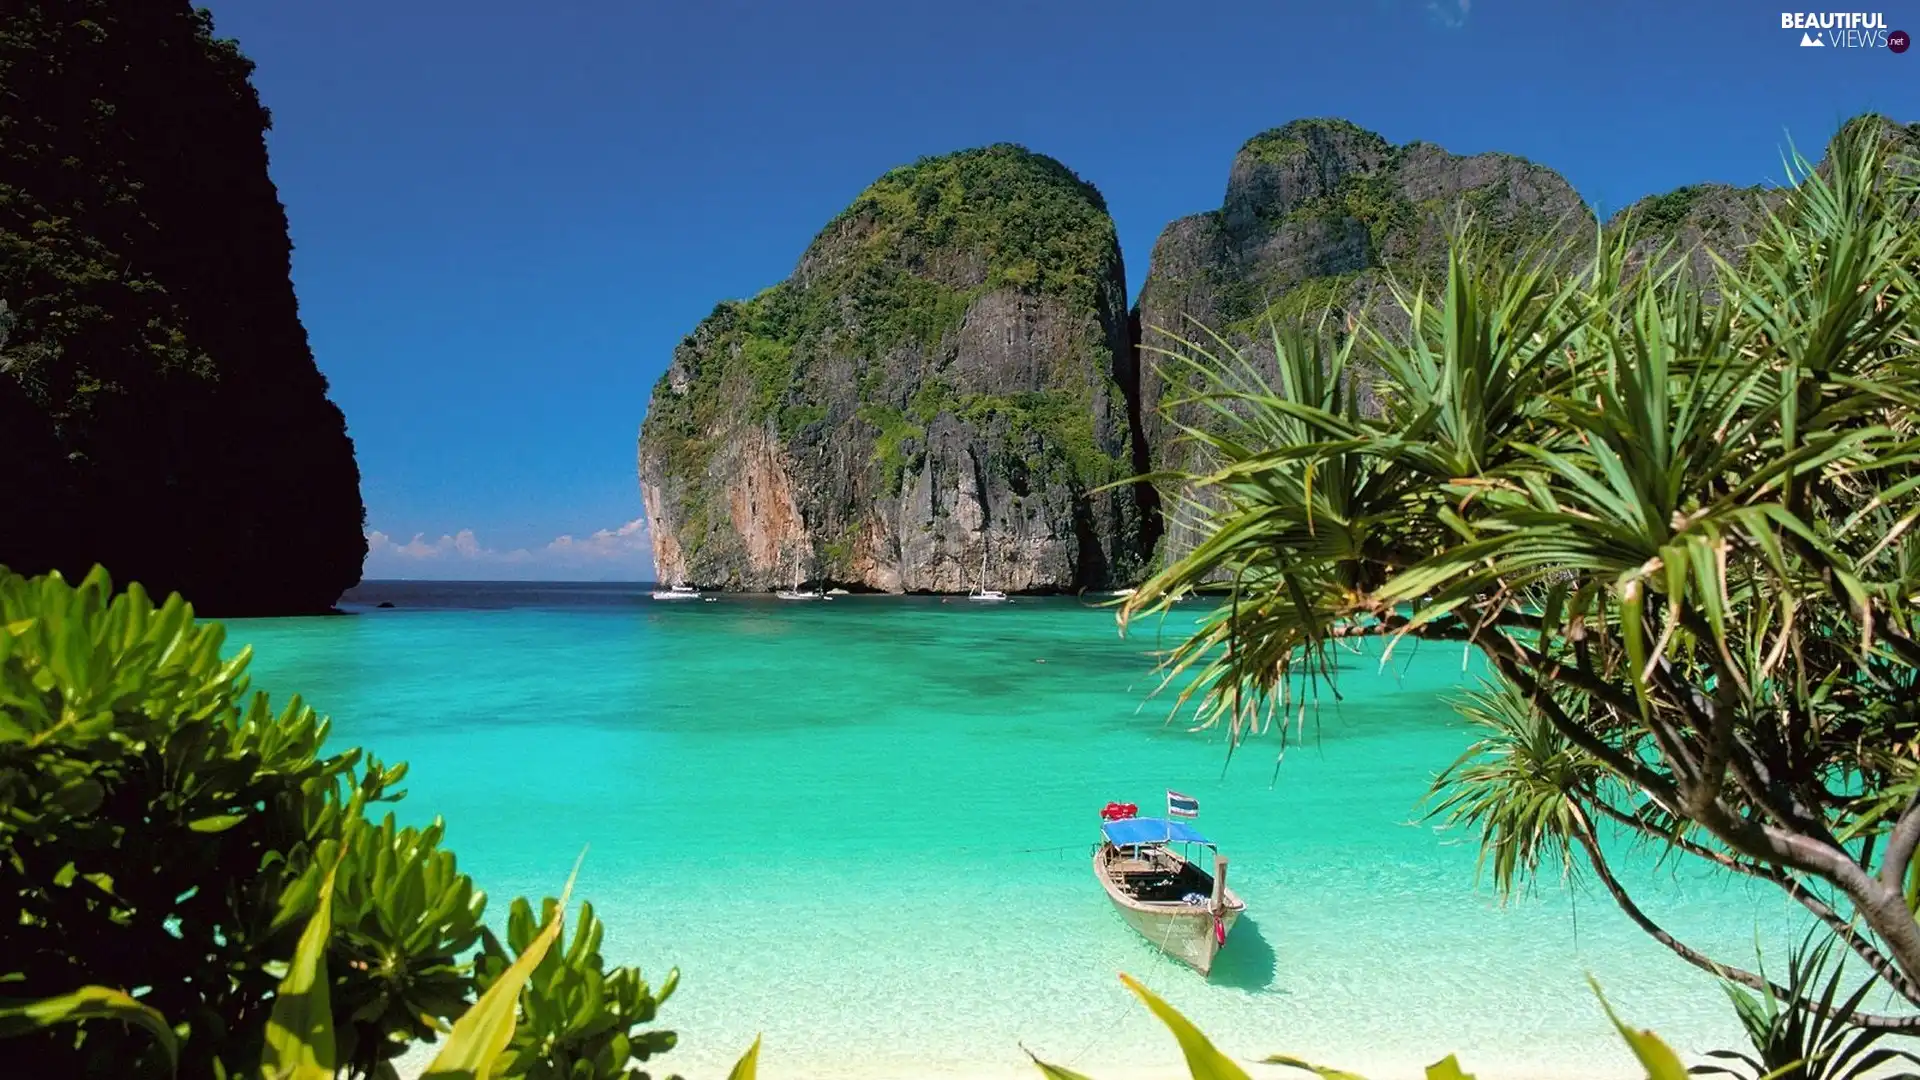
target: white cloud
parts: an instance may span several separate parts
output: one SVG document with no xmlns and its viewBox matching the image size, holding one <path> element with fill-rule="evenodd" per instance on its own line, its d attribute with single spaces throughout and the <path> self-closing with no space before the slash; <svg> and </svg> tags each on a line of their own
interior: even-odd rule
<svg viewBox="0 0 1920 1080">
<path fill-rule="evenodd" d="M 650 579 L 654 573 L 650 540 L 644 519 L 636 519 L 615 528 L 600 529 L 582 538 L 565 533 L 537 549 L 517 548 L 503 551 L 486 546 L 471 528 L 431 539 L 419 532 L 403 543 L 384 531 L 372 530 L 367 534 L 368 554 L 363 575 L 368 578 L 483 579 Z"/>
<path fill-rule="evenodd" d="M 1426 9 L 1435 19 L 1448 28 L 1458 28 L 1464 26 L 1469 17 L 1471 0 L 1427 0 Z"/>
<path fill-rule="evenodd" d="M 578 554 L 591 558 L 623 558 L 640 551 L 651 557 L 650 539 L 644 518 L 638 518 L 615 529 L 600 529 L 584 539 L 576 539 L 570 535 L 561 535 L 547 545 L 546 550 L 558 554 Z"/>
</svg>

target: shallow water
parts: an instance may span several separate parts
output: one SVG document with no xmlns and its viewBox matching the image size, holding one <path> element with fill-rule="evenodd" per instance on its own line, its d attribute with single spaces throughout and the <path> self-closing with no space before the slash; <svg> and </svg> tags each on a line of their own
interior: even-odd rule
<svg viewBox="0 0 1920 1080">
<path fill-rule="evenodd" d="M 763 1031 L 762 1074 L 776 1080 L 828 1077 L 1033 1075 L 1020 1047 L 1095 1076 L 1180 1075 L 1178 1048 L 1115 979 L 1124 970 L 1144 980 L 1240 1057 L 1285 1052 L 1396 1077 L 1455 1050 L 1482 1077 L 1627 1076 L 1634 1072 L 1585 980 L 1591 972 L 1624 1016 L 1693 1051 L 1737 1042 L 1732 1015 L 1713 983 L 1640 934 L 1597 888 L 1543 884 L 1536 895 L 1504 906 L 1475 883 L 1475 848 L 1419 821 L 1427 782 L 1468 742 L 1444 695 L 1473 678 L 1458 650 L 1398 651 L 1384 671 L 1373 655 L 1343 665 L 1341 692 L 1276 771 L 1272 739 L 1245 745 L 1229 763 L 1220 737 L 1165 723 L 1167 701 L 1149 701 L 1155 650 L 1191 623 L 1186 612 L 1119 638 L 1111 613 L 1064 599 L 983 606 L 927 599 L 847 597 L 803 606 L 733 597 L 711 604 L 654 604 L 629 587 L 520 588 L 371 585 L 357 595 L 399 606 L 342 618 L 235 621 L 229 645 L 254 644 L 256 684 L 280 697 L 296 690 L 335 720 L 335 739 L 412 765 L 402 817 L 446 816 L 449 842 L 503 915 L 511 895 L 555 893 L 584 846 L 580 886 L 609 926 L 607 952 L 658 977 L 677 964 L 684 981 L 661 1017 L 682 1041 L 653 1071 L 716 1078 Z M 1170 786 L 1200 798 L 1200 825 L 1231 858 L 1230 881 L 1249 906 L 1209 981 L 1160 957 L 1113 913 L 1087 865 L 1099 807 L 1111 798 L 1156 807 Z M 1669 928 L 1734 960 L 1751 958 L 1756 937 L 1782 955 L 1796 926 L 1780 897 L 1638 857 L 1625 875 Z"/>
</svg>

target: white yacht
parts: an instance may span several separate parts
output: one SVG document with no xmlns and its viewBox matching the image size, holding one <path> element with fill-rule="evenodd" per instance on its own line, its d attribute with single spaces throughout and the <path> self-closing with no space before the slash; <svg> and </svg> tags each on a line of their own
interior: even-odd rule
<svg viewBox="0 0 1920 1080">
<path fill-rule="evenodd" d="M 1004 591 L 988 588 L 986 584 L 987 554 L 985 540 L 983 535 L 982 560 L 982 568 L 979 588 L 969 593 L 968 600 L 976 602 L 1006 602 L 1010 598 Z"/>
<path fill-rule="evenodd" d="M 814 591 L 803 591 L 800 576 L 800 566 L 796 559 L 795 572 L 795 582 L 791 588 L 778 590 L 775 594 L 777 599 L 785 601 L 818 601 L 826 598 L 824 593 L 817 585 Z"/>
<path fill-rule="evenodd" d="M 664 590 L 655 589 L 651 594 L 652 599 L 662 601 L 687 601 L 701 599 L 699 591 L 688 585 L 681 583 Z"/>
</svg>

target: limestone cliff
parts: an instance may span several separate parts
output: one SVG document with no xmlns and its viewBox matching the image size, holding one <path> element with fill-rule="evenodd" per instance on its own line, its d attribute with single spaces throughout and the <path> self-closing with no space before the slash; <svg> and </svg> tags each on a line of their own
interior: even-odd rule
<svg viewBox="0 0 1920 1080">
<path fill-rule="evenodd" d="M 0 389 L 0 453 L 9 477 L 0 511 L 0 564 L 27 574 L 57 568 L 73 577 L 102 562 L 120 583 L 137 580 L 159 595 L 178 589 L 208 615 L 322 612 L 359 579 L 366 548 L 354 450 L 311 354 L 291 286 L 287 221 L 270 177 L 264 135 L 269 119 L 248 79 L 253 65 L 185 0 L 23 0 L 0 7 Z"/>
<path fill-rule="evenodd" d="M 960 591 L 977 584 L 983 552 L 991 585 L 1016 590 L 1131 584 L 1158 557 L 1184 550 L 1192 538 L 1160 520 L 1158 496 L 1144 489 L 1092 492 L 1099 484 L 1151 470 L 1192 466 L 1173 421 L 1199 421 L 1201 413 L 1162 414 L 1170 386 L 1154 368 L 1160 350 L 1216 330 L 1264 364 L 1264 319 L 1333 313 L 1394 322 L 1387 283 L 1430 284 L 1443 272 L 1451 230 L 1470 219 L 1484 244 L 1517 258 L 1537 245 L 1591 241 L 1593 212 L 1558 173 L 1508 154 L 1455 155 L 1428 143 L 1397 145 L 1342 120 L 1300 120 L 1252 137 L 1233 158 L 1221 208 L 1174 221 L 1160 234 L 1136 309 L 1124 314 L 1121 260 L 1101 197 L 1058 163 L 1007 145 L 926 160 L 883 176 L 814 240 L 791 277 L 751 300 L 722 304 L 683 341 L 653 395 L 639 444 L 642 489 L 661 576 L 711 587 L 769 588 L 801 578 L 890 591 Z M 1713 252 L 1732 259 L 1760 233 L 1775 192 L 1704 183 L 1642 200 L 1613 216 L 1608 230 L 1632 229 L 1635 262 L 1666 252 L 1707 273 Z M 1851 122 L 1881 124 L 1912 153 L 1920 132 L 1873 117 Z"/>
<path fill-rule="evenodd" d="M 1330 308 L 1361 316 L 1392 312 L 1385 286 L 1390 275 L 1410 284 L 1444 270 L 1450 228 L 1468 216 L 1492 244 L 1517 252 L 1536 242 L 1593 229 L 1593 214 L 1567 182 L 1551 170 L 1503 153 L 1457 156 L 1426 142 L 1399 146 L 1341 119 L 1306 119 L 1264 132 L 1246 142 L 1232 161 L 1222 208 L 1176 220 L 1158 238 L 1135 314 L 1141 337 L 1141 405 L 1148 448 L 1156 467 L 1187 468 L 1189 448 L 1160 407 L 1169 387 L 1157 361 L 1181 339 L 1209 344 L 1207 329 L 1220 333 L 1258 363 L 1271 364 L 1264 320 L 1316 314 Z M 1192 542 L 1185 530 L 1169 522 L 1167 551 L 1180 552 Z M 1175 410 L 1182 423 L 1202 420 L 1199 410 Z"/>
<path fill-rule="evenodd" d="M 963 592 L 981 581 L 1008 590 L 1065 590 L 1133 579 L 1142 561 L 1141 513 L 1133 488 L 1095 491 L 1145 464 L 1136 454 L 1135 384 L 1123 269 L 1113 225 L 1099 193 L 1054 160 L 1005 144 L 920 161 L 882 176 L 818 234 L 789 278 L 750 300 L 722 303 L 683 340 L 652 396 L 639 439 L 639 475 L 660 577 L 710 587 L 766 590 L 802 579 L 883 591 Z"/>
<path fill-rule="evenodd" d="M 1782 202 L 1780 190 L 1760 187 L 1737 187 L 1717 182 L 1684 186 L 1667 193 L 1646 197 L 1616 213 L 1607 223 L 1609 231 L 1630 230 L 1633 236 L 1627 258 L 1628 267 L 1640 265 L 1660 254 L 1687 261 L 1689 272 L 1703 281 L 1713 273 L 1714 255 L 1732 259 L 1759 237 L 1767 222 L 1768 212 Z"/>
<path fill-rule="evenodd" d="M 1444 271 L 1450 228 L 1470 219 L 1485 244 L 1517 256 L 1538 244 L 1571 241 L 1577 253 L 1596 228 L 1592 212 L 1559 174 L 1511 155 L 1493 153 L 1462 157 L 1423 142 L 1394 147 L 1379 136 L 1341 120 L 1299 120 L 1256 136 L 1242 147 L 1232 162 L 1222 208 L 1174 221 L 1158 238 L 1135 315 L 1141 336 L 1140 385 L 1148 454 L 1156 467 L 1180 469 L 1196 464 L 1161 406 L 1170 386 L 1157 369 L 1158 349 L 1181 349 L 1176 337 L 1208 345 L 1207 329 L 1218 331 L 1258 365 L 1271 365 L 1264 320 L 1332 312 L 1367 319 L 1391 329 L 1399 314 L 1384 286 L 1390 276 L 1409 286 L 1432 282 Z M 1611 217 L 1608 231 L 1630 230 L 1629 265 L 1644 264 L 1658 255 L 1687 261 L 1696 276 L 1710 275 L 1714 254 L 1733 260 L 1758 237 L 1780 196 L 1777 190 L 1707 183 L 1644 198 Z M 1866 115 L 1849 124 L 1878 124 L 1906 155 L 1920 149 L 1920 128 Z M 1188 549 L 1191 530 L 1169 521 L 1162 557 Z M 1199 411 L 1174 410 L 1183 422 L 1204 421 Z"/>
<path fill-rule="evenodd" d="M 1737 262 L 1745 248 L 1760 238 L 1771 214 L 1786 201 L 1780 188 L 1764 186 L 1738 187 L 1722 183 L 1701 183 L 1640 199 L 1616 214 L 1606 223 L 1609 231 L 1630 230 L 1629 264 L 1642 263 L 1663 252 L 1670 259 L 1685 258 L 1690 273 L 1703 280 L 1713 272 L 1714 255 Z M 1920 149 L 1920 124 L 1902 124 L 1875 114 L 1864 114 L 1846 121 L 1841 132 L 1873 127 L 1888 144 L 1887 164 L 1890 172 L 1911 172 Z M 1814 168 L 1825 171 L 1824 160 Z"/>
</svg>

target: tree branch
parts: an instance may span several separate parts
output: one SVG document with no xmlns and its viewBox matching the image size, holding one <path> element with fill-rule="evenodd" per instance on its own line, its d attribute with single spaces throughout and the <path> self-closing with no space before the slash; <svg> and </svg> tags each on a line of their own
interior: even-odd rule
<svg viewBox="0 0 1920 1080">
<path fill-rule="evenodd" d="M 1827 881 L 1847 897 L 1866 924 L 1884 943 L 1903 973 L 1910 979 L 1920 978 L 1920 924 L 1906 905 L 1903 892 L 1867 872 L 1847 852 L 1809 837 L 1729 813 L 1716 802 L 1694 820 L 1731 848 L 1748 856 L 1808 873 Z"/>
<path fill-rule="evenodd" d="M 1878 877 L 1888 886 L 1898 888 L 1904 885 L 1908 866 L 1920 844 L 1920 792 L 1917 792 L 1908 802 L 1887 837 L 1887 846 L 1882 858 Z"/>
<path fill-rule="evenodd" d="M 1644 820 L 1594 796 L 1588 795 L 1592 806 L 1610 819 L 1650 840 L 1669 844 L 1687 853 L 1710 861 L 1728 870 L 1772 883 L 1816 917 L 1850 948 L 1885 982 L 1910 1002 L 1920 1006 L 1920 985 L 1910 978 L 1870 940 L 1858 932 L 1853 923 L 1808 889 L 1805 883 L 1773 866 L 1740 860 L 1680 835 L 1673 835 L 1657 830 Z"/>
<path fill-rule="evenodd" d="M 1598 759 L 1617 775 L 1634 783 L 1662 805 L 1672 806 L 1676 792 L 1668 780 L 1598 737 L 1567 715 L 1513 653 L 1493 646 L 1498 634 L 1475 643 L 1495 664 L 1502 674 L 1527 694 L 1558 731 L 1569 740 Z M 1522 649 L 1517 644 L 1507 641 L 1510 650 Z"/>
<path fill-rule="evenodd" d="M 1827 881 L 1848 897 L 1859 915 L 1884 944 L 1902 973 L 1910 980 L 1920 980 L 1920 924 L 1906 905 L 1902 890 L 1889 887 L 1866 871 L 1839 845 L 1735 814 L 1715 799 L 1691 813 L 1681 813 L 1680 794 L 1670 780 L 1606 742 L 1567 715 L 1532 673 L 1530 659 L 1536 655 L 1509 636 L 1496 632 L 1477 636 L 1474 642 L 1505 676 L 1523 690 L 1563 736 L 1601 761 L 1612 772 L 1642 789 L 1651 799 L 1677 816 L 1693 820 L 1735 851 L 1760 860 L 1798 870 Z M 1541 669 L 1546 677 L 1559 679 L 1580 674 L 1557 664 Z"/>
<path fill-rule="evenodd" d="M 1645 932 L 1687 962 L 1716 976 L 1762 992 L 1769 992 L 1783 1001 L 1794 1002 L 1798 1000 L 1788 989 L 1747 970 L 1720 963 L 1676 938 L 1644 913 L 1613 874 L 1598 844 L 1586 814 L 1574 805 L 1576 825 L 1573 831 L 1596 875 L 1624 913 Z M 1811 1010 L 1827 1016 L 1838 1016 L 1859 1027 L 1898 1032 L 1920 1033 L 1920 1015 L 1894 1016 L 1856 1012 L 1846 1013 L 1811 1002 L 1797 1002 Z"/>
</svg>

